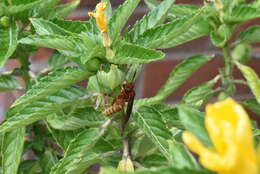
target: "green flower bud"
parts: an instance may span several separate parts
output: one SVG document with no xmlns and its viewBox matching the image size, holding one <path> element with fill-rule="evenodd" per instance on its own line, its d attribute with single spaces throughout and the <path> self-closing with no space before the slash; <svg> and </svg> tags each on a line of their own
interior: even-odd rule
<svg viewBox="0 0 260 174">
<path fill-rule="evenodd" d="M 88 61 L 87 61 L 86 65 L 86 69 L 91 72 L 96 72 L 100 69 L 101 63 L 99 59 L 98 58 L 94 58 L 92 59 Z"/>
<path fill-rule="evenodd" d="M 225 24 L 221 24 L 223 25 L 220 25 L 218 29 L 216 30 L 218 31 L 212 31 L 210 34 L 210 38 L 213 44 L 217 47 L 223 48 L 230 39 L 232 36 L 232 28 L 229 26 Z"/>
<path fill-rule="evenodd" d="M 133 172 L 134 171 L 134 167 L 132 162 L 130 158 L 128 156 L 126 159 L 122 159 L 119 163 L 117 169 L 120 171 Z"/>
<path fill-rule="evenodd" d="M 100 84 L 105 88 L 107 88 L 111 90 L 113 90 L 121 84 L 122 84 L 125 78 L 125 74 L 115 65 L 111 65 L 109 72 L 101 71 L 100 70 L 97 74 L 97 79 Z"/>
<path fill-rule="evenodd" d="M 9 27 L 10 25 L 10 18 L 6 16 L 4 16 L 0 18 L 0 22 L 1 26 L 5 27 Z"/>
<path fill-rule="evenodd" d="M 232 53 L 232 57 L 233 59 L 238 61 L 243 64 L 247 64 L 251 59 L 251 45 L 250 45 L 246 43 L 242 43 L 242 44 L 237 45 L 234 49 Z"/>
</svg>

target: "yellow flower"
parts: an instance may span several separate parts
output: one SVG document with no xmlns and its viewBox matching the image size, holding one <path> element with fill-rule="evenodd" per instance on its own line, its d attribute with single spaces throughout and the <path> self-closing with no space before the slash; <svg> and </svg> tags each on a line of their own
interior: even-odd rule
<svg viewBox="0 0 260 174">
<path fill-rule="evenodd" d="M 101 32 L 107 31 L 107 26 L 106 17 L 104 13 L 104 12 L 106 9 L 106 7 L 107 3 L 105 2 L 99 2 L 101 3 L 97 4 L 96 8 L 96 12 L 95 13 L 93 12 L 89 12 L 88 15 L 93 17 L 96 18 L 96 21 L 99 28 Z"/>
<path fill-rule="evenodd" d="M 210 148 L 206 147 L 193 135 L 189 131 L 184 132 L 183 136 L 183 140 L 190 150 L 199 155 L 199 159 L 202 165 L 210 170 L 215 171 L 219 174 L 258 174 L 257 154 L 254 148 L 253 136 L 251 128 L 250 120 L 245 110 L 237 103 L 233 99 L 229 98 L 223 101 L 208 105 L 206 108 L 206 113 L 205 124 L 211 140 L 215 148 Z"/>
</svg>

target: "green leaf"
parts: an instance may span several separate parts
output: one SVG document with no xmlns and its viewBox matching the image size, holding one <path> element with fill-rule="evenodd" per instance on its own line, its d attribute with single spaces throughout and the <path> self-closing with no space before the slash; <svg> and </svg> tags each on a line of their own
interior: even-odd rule
<svg viewBox="0 0 260 174">
<path fill-rule="evenodd" d="M 16 106 L 29 103 L 37 100 L 45 96 L 51 95 L 52 94 L 67 86 L 69 86 L 86 78 L 90 76 L 92 74 L 91 73 L 87 71 L 83 71 L 81 68 L 77 67 L 64 67 L 50 73 L 46 76 L 41 78 L 35 85 L 22 96 L 16 100 L 12 107 L 16 107 Z"/>
<path fill-rule="evenodd" d="M 248 109 L 254 112 L 259 115 L 260 115 L 260 105 L 255 98 L 250 98 L 252 99 L 249 99 L 243 102 L 242 105 Z"/>
<path fill-rule="evenodd" d="M 199 37 L 205 35 L 209 32 L 209 28 L 208 24 L 204 21 L 203 20 L 201 16 L 201 11 L 197 11 L 199 12 L 192 17 L 188 19 L 189 18 L 182 18 L 176 19 L 172 22 L 165 24 L 163 24 L 159 26 L 146 31 L 140 36 L 136 42 L 139 46 L 140 45 L 151 48 L 167 48 L 178 45 L 190 40 L 194 39 L 195 37 Z M 183 38 L 180 36 L 184 35 Z"/>
<path fill-rule="evenodd" d="M 48 69 L 56 69 L 62 67 L 63 65 L 68 63 L 69 61 L 69 59 L 65 56 L 56 51 L 55 51 L 51 57 L 49 58 L 48 63 Z"/>
<path fill-rule="evenodd" d="M 35 17 L 39 17 L 44 16 L 49 13 L 50 10 L 62 0 L 44 0 L 43 2 L 42 0 L 42 4 L 41 2 L 34 11 L 35 11 Z"/>
<path fill-rule="evenodd" d="M 197 6 L 189 4 L 174 4 L 171 8 L 171 10 L 169 12 L 169 16 L 175 17 L 179 17 L 190 16 L 197 12 L 199 8 Z M 152 10 L 159 6 L 160 3 L 158 1 L 154 0 L 145 0 L 146 5 Z"/>
<path fill-rule="evenodd" d="M 140 162 L 144 167 L 149 168 L 153 168 L 157 167 L 168 166 L 169 164 L 169 163 L 165 157 L 158 153 L 154 153 L 154 154 L 147 156 L 141 159 L 137 158 L 136 161 L 137 159 L 139 163 Z"/>
<path fill-rule="evenodd" d="M 41 2 L 42 4 L 42 0 L 38 0 L 24 4 L 14 5 L 8 6 L 5 10 L 5 15 L 8 16 L 17 15 L 18 19 L 20 17 L 18 13 L 19 13 L 31 10 L 35 7 L 39 5 Z"/>
<path fill-rule="evenodd" d="M 91 127 L 100 125 L 105 119 L 105 117 L 101 116 L 103 115 L 99 113 L 92 107 L 87 107 L 83 108 L 80 108 L 73 111 L 70 111 L 67 115 L 63 113 L 57 113 L 52 116 L 53 117 L 48 117 L 48 119 L 47 120 L 51 127 L 61 130 L 73 130 L 85 127 Z"/>
<path fill-rule="evenodd" d="M 160 104 L 153 105 L 153 108 L 157 110 L 158 112 L 163 113 L 162 116 L 163 121 L 169 126 L 167 127 L 172 127 L 183 128 L 183 126 L 179 119 L 179 117 L 177 107 L 170 105 L 168 105 L 160 103 Z"/>
<path fill-rule="evenodd" d="M 254 25 L 256 26 L 252 26 L 243 31 L 239 34 L 238 39 L 237 37 L 238 42 L 245 42 L 249 43 L 260 42 L 260 26 L 258 25 Z"/>
<path fill-rule="evenodd" d="M 10 90 L 17 90 L 22 89 L 18 81 L 15 77 L 16 76 L 8 75 L 0 75 L 0 92 L 2 92 Z"/>
<path fill-rule="evenodd" d="M 168 79 L 161 89 L 160 89 L 154 97 L 150 98 L 146 98 L 137 100 L 135 104 L 139 106 L 146 105 L 155 104 L 166 98 L 170 95 L 188 79 L 191 75 L 208 61 L 212 57 L 208 56 L 201 55 L 198 55 L 187 58 L 175 67 L 175 68 L 170 74 Z"/>
<path fill-rule="evenodd" d="M 260 10 L 256 8 L 252 7 L 248 5 L 241 5 L 233 8 L 230 14 L 227 13 L 224 17 L 224 20 L 227 22 L 234 23 L 243 22 L 252 19 L 260 17 Z"/>
<path fill-rule="evenodd" d="M 208 134 L 204 124 L 204 113 L 198 111 L 198 110 L 185 106 L 178 106 L 178 111 L 180 119 L 182 122 L 182 123 L 187 130 L 193 133 L 196 137 L 202 141 L 204 145 L 209 146 L 211 146 L 211 141 Z"/>
<path fill-rule="evenodd" d="M 129 64 L 144 63 L 148 63 L 154 61 L 160 60 L 160 59 L 164 58 L 165 54 L 160 51 L 158 51 L 142 47 L 128 43 L 120 43 L 116 48 L 116 50 L 115 57 L 108 59 L 109 62 L 117 64 Z"/>
<path fill-rule="evenodd" d="M 56 154 L 50 149 L 46 149 L 40 160 L 40 165 L 42 169 L 44 174 L 46 174 L 50 173 L 52 167 L 58 162 L 58 158 Z"/>
<path fill-rule="evenodd" d="M 70 143 L 81 131 L 81 128 L 80 130 L 70 131 L 64 131 L 58 130 L 51 128 L 48 124 L 48 129 L 52 136 L 55 140 L 58 145 L 65 150 L 67 149 Z"/>
<path fill-rule="evenodd" d="M 172 160 L 174 166 L 178 168 L 188 168 L 193 169 L 200 170 L 200 166 L 199 165 L 196 161 L 196 160 L 188 150 L 183 144 L 178 142 L 174 140 L 170 141 L 169 140 L 169 145 L 170 157 Z"/>
<path fill-rule="evenodd" d="M 1 27 L 0 30 L 0 40 L 2 44 L 1 43 L 0 52 L 0 67 L 4 66 L 5 63 L 10 56 L 12 56 L 12 55 L 15 50 L 17 46 L 18 30 L 17 24 L 13 23 L 7 28 Z"/>
<path fill-rule="evenodd" d="M 50 21 L 39 18 L 30 18 L 31 23 L 35 29 L 36 33 L 40 35 L 61 35 L 68 36 L 72 34 L 72 33 L 60 27 L 54 23 L 50 22 Z"/>
<path fill-rule="evenodd" d="M 102 168 L 100 174 L 210 174 L 212 172 L 204 172 L 190 169 L 184 168 L 181 169 L 172 167 L 169 167 L 165 168 L 166 167 L 162 168 L 150 169 L 143 170 L 139 170 L 134 172 L 130 172 L 120 171 L 116 169 L 110 168 Z"/>
<path fill-rule="evenodd" d="M 193 88 L 186 92 L 182 99 L 182 103 L 188 105 L 199 108 L 206 101 L 211 97 L 214 92 L 213 88 L 218 79 L 218 78 L 211 80 L 200 85 L 194 88 Z"/>
<path fill-rule="evenodd" d="M 27 103 L 28 104 L 23 104 L 23 106 L 16 108 L 17 107 L 12 108 L 8 114 L 12 116 L 13 117 L 8 118 L 7 121 L 0 125 L 0 132 L 4 132 L 13 130 L 14 129 L 28 125 L 38 120 L 45 118 L 53 113 L 58 111 L 76 102 L 81 97 L 85 94 L 84 93 L 81 88 L 75 86 L 71 86 L 61 90 L 56 93 L 43 97 L 33 102 Z"/>
<path fill-rule="evenodd" d="M 117 38 L 128 19 L 133 12 L 135 8 L 136 8 L 140 1 L 141 0 L 126 0 L 123 4 L 118 7 L 113 14 L 113 15 L 110 20 L 108 26 L 110 34 L 110 38 L 113 40 Z"/>
<path fill-rule="evenodd" d="M 240 64 L 241 63 L 238 63 L 236 64 L 248 82 L 248 84 L 251 90 L 256 98 L 256 99 L 260 105 L 260 81 L 257 75 L 253 69 L 248 66 Z"/>
<path fill-rule="evenodd" d="M 168 144 L 167 140 L 171 139 L 171 133 L 170 133 L 162 119 L 162 114 L 157 111 L 152 107 L 145 106 L 138 109 L 133 116 L 133 117 L 136 122 L 138 126 L 151 140 L 165 157 L 169 160 L 169 155 Z"/>
<path fill-rule="evenodd" d="M 60 50 L 58 51 L 62 51 L 62 53 L 67 53 L 68 56 L 77 57 L 83 54 L 84 54 L 85 48 L 83 41 L 80 38 L 76 37 L 69 36 L 51 35 L 39 35 L 41 36 L 35 35 L 31 35 L 27 37 L 20 40 L 19 42 L 25 44 L 34 45 L 34 46 L 50 48 Z"/>
<path fill-rule="evenodd" d="M 113 13 L 112 6 L 110 0 L 101 0 L 101 2 L 106 2 L 107 5 L 106 6 L 105 15 L 108 22 L 109 22 L 112 16 L 112 11 Z"/>
<path fill-rule="evenodd" d="M 173 38 L 167 42 L 160 46 L 160 48 L 168 48 L 180 45 L 193 40 L 201 37 L 204 36 L 208 35 L 210 27 L 208 23 L 205 21 L 201 21 L 196 23 L 191 26 L 190 27 L 187 31 Z"/>
<path fill-rule="evenodd" d="M 19 171 L 18 174 L 43 174 L 41 173 L 42 171 L 38 160 L 23 160 L 20 165 L 19 167 Z"/>
<path fill-rule="evenodd" d="M 63 4 L 65 5 L 60 5 L 51 9 L 49 13 L 47 15 L 49 16 L 46 18 L 52 19 L 56 17 L 58 18 L 62 18 L 66 17 L 76 9 L 80 2 L 80 0 L 75 0 L 69 3 Z"/>
<path fill-rule="evenodd" d="M 81 173 L 85 170 L 92 164 L 98 162 L 98 155 L 92 150 L 95 145 L 102 136 L 104 132 L 98 128 L 91 128 L 83 131 L 76 137 L 72 140 L 65 153 L 63 158 L 53 167 L 50 174 L 65 174 L 63 173 L 70 174 Z"/>
<path fill-rule="evenodd" d="M 51 22 L 57 25 L 65 30 L 70 32 L 73 33 L 79 34 L 83 32 L 84 33 L 90 32 L 92 30 L 92 26 L 90 22 L 89 21 L 85 21 L 67 20 L 58 19 L 55 19 L 51 20 Z"/>
<path fill-rule="evenodd" d="M 136 41 L 140 35 L 142 35 L 145 31 L 154 27 L 162 23 L 166 19 L 168 12 L 171 8 L 171 7 L 175 0 L 166 0 L 159 4 L 152 12 L 151 12 L 143 17 L 140 21 L 136 22 L 132 29 L 131 30 L 128 34 L 128 36 L 132 41 Z"/>
<path fill-rule="evenodd" d="M 0 147 L 1 153 L 1 164 L 0 173 L 5 174 L 16 174 L 18 170 L 19 164 L 22 156 L 24 143 L 25 130 L 24 128 L 20 128 L 3 134 L 0 136 L 4 136 L 1 139 L 1 149 Z"/>
</svg>

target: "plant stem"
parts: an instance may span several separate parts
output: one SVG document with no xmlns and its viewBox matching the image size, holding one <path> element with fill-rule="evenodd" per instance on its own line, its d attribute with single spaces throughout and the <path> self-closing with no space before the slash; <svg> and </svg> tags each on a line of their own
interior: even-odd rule
<svg viewBox="0 0 260 174">
<path fill-rule="evenodd" d="M 25 82 L 26 86 L 26 88 L 28 87 L 30 83 L 30 78 L 31 80 L 29 73 L 29 69 L 30 63 L 28 59 L 28 56 L 30 55 L 26 54 L 22 54 L 19 59 L 20 60 L 22 73 L 21 75 Z"/>
<path fill-rule="evenodd" d="M 226 45 L 223 49 L 224 61 L 225 65 L 224 66 L 222 77 L 222 81 L 224 88 L 225 91 L 227 95 L 231 96 L 233 95 L 235 91 L 235 87 L 233 81 L 233 75 L 232 77 L 233 71 L 233 64 L 232 59 L 229 53 L 229 47 L 227 46 Z"/>
</svg>

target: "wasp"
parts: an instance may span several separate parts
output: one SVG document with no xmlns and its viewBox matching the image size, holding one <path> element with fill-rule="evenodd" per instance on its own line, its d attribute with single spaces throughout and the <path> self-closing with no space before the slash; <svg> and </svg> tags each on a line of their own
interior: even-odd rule
<svg viewBox="0 0 260 174">
<path fill-rule="evenodd" d="M 120 93 L 113 101 L 111 106 L 103 111 L 102 114 L 107 115 L 107 116 L 122 111 L 124 107 L 126 102 L 128 102 L 128 106 L 130 104 L 132 108 L 133 101 L 135 96 L 134 84 L 131 82 L 129 83 L 124 83 L 122 89 Z"/>
</svg>

